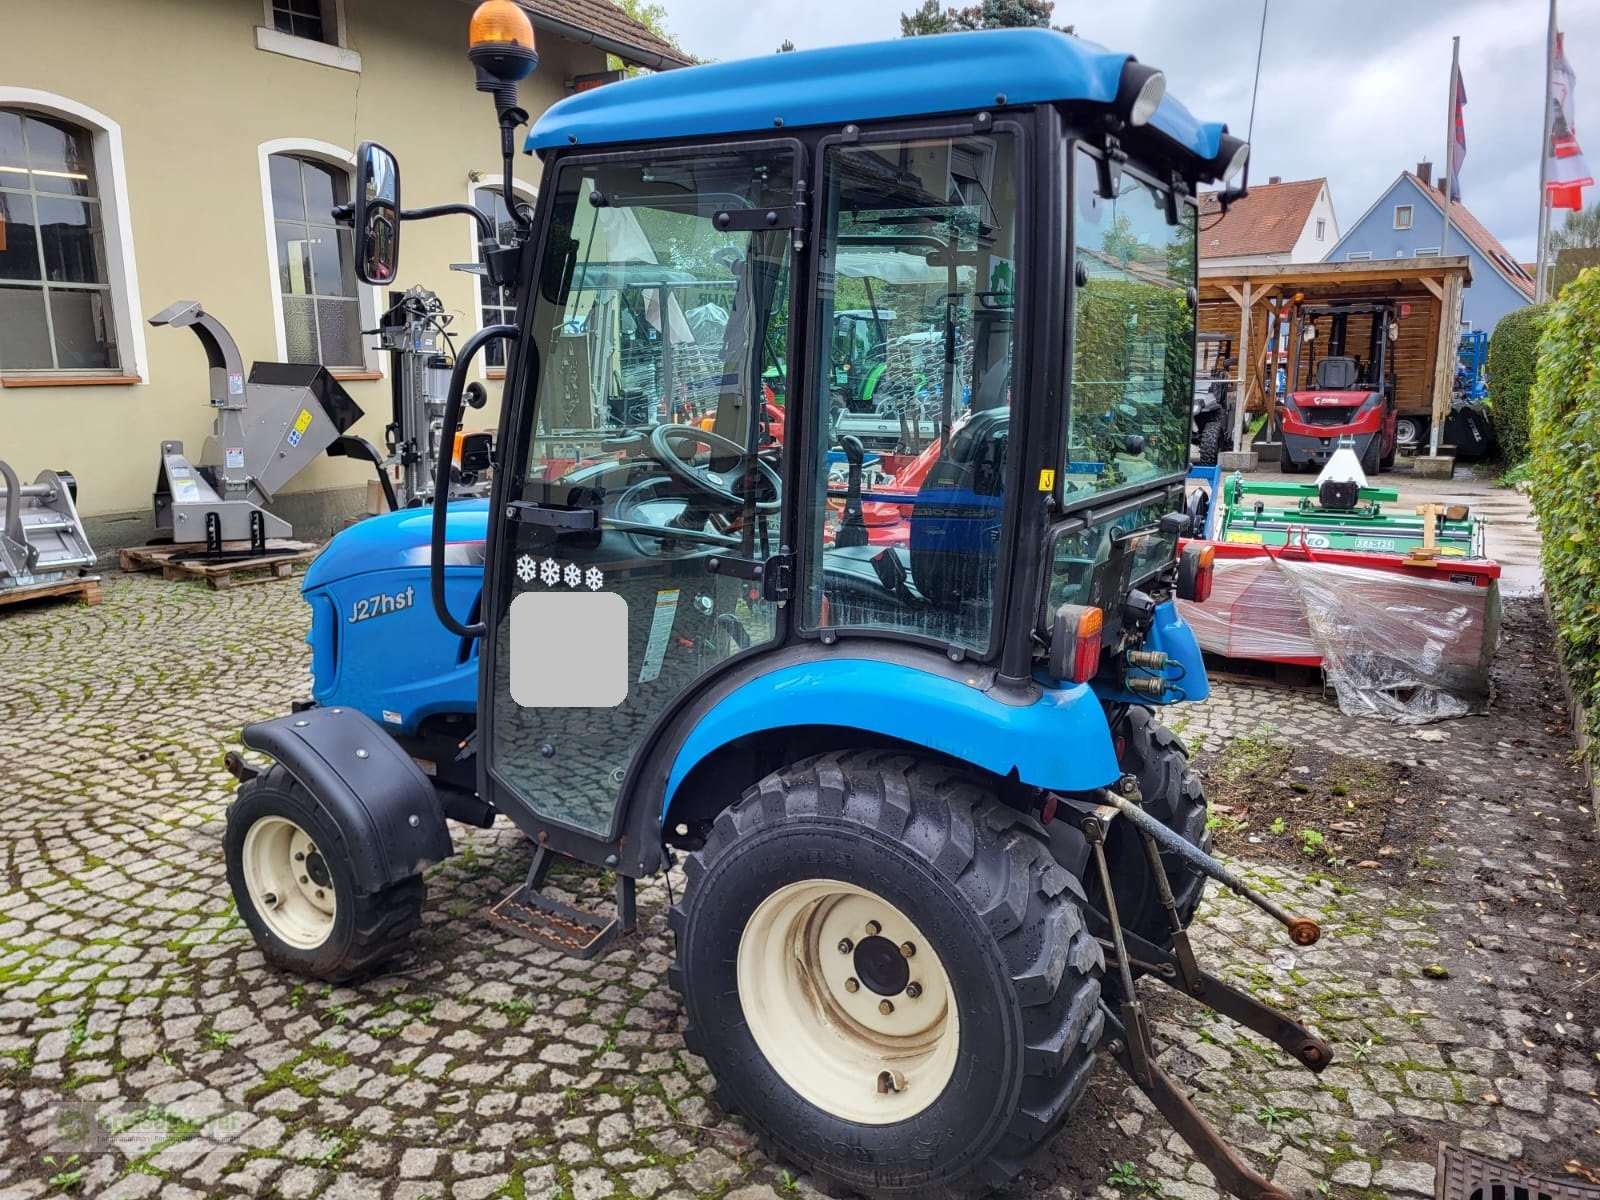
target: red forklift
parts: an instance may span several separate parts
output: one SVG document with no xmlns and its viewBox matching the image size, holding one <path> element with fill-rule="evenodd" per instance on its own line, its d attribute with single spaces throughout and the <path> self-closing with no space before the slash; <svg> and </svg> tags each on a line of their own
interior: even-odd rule
<svg viewBox="0 0 1600 1200">
<path fill-rule="evenodd" d="M 1295 303 L 1289 389 L 1279 403 L 1282 469 L 1286 474 L 1323 466 L 1348 438 L 1367 476 L 1392 468 L 1398 443 L 1392 346 L 1399 334 L 1397 302 L 1382 299 L 1318 304 Z M 1318 354 L 1321 322 L 1327 322 L 1326 352 Z M 1365 334 L 1365 358 L 1358 352 Z"/>
</svg>

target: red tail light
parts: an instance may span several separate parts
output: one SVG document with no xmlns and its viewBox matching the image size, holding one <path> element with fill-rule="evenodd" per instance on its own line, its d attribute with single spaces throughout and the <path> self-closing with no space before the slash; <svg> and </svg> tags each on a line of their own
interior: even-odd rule
<svg viewBox="0 0 1600 1200">
<path fill-rule="evenodd" d="M 1214 580 L 1215 548 L 1209 545 L 1192 544 L 1184 548 L 1180 558 L 1177 594 L 1179 599 L 1200 603 L 1208 599 L 1211 594 Z"/>
<path fill-rule="evenodd" d="M 1102 639 L 1103 613 L 1099 607 L 1064 604 L 1056 611 L 1052 635 L 1051 656 L 1051 673 L 1056 679 L 1076 683 L 1088 682 L 1098 673 Z"/>
</svg>

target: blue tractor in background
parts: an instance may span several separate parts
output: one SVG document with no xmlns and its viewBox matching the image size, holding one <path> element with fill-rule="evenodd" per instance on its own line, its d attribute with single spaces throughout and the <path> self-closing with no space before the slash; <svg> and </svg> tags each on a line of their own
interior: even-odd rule
<svg viewBox="0 0 1600 1200">
<path fill-rule="evenodd" d="M 491 497 L 376 516 L 337 535 L 306 576 L 315 690 L 293 713 L 246 728 L 224 842 L 230 883 L 243 919 L 272 963 L 323 979 L 352 978 L 400 952 L 420 923 L 425 869 L 454 851 L 448 822 L 515 824 L 534 847 L 527 881 L 493 910 L 510 928 L 575 954 L 592 955 L 634 927 L 634 881 L 682 862 L 684 886 L 670 912 L 689 1047 L 712 1066 L 721 1103 L 822 1184 L 879 1197 L 966 1196 L 1009 1181 L 1062 1127 L 1103 1052 L 1120 1064 L 1234 1195 L 1283 1196 L 1231 1151 L 1160 1069 L 1135 980 L 1167 984 L 1261 1033 L 1314 1071 L 1332 1056 L 1311 1031 L 1198 967 L 1186 932 L 1209 876 L 1248 896 L 1308 945 L 1319 930 L 1250 890 L 1207 853 L 1205 801 L 1182 744 L 1154 710 L 1209 692 L 1200 652 L 1173 601 L 1206 598 L 1212 563 L 1199 546 L 1181 553 L 1193 366 L 1196 192 L 1242 167 L 1248 147 L 1165 96 L 1161 73 L 1131 58 L 1049 30 L 1012 30 L 843 47 L 650 75 L 567 98 L 535 123 L 524 147 L 543 161 L 537 211 L 519 212 L 516 245 L 487 248 L 491 280 L 516 290 L 517 320 L 471 336 L 456 359 L 441 438 L 451 441 L 473 355 L 503 340 L 509 360 Z M 847 439 L 848 479 L 834 471 L 830 340 L 837 313 L 866 303 L 837 257 L 864 248 L 944 271 L 936 462 L 919 485 L 864 494 L 859 441 Z M 402 209 L 398 163 L 370 142 L 359 152 L 353 220 L 359 272 L 368 283 L 394 280 L 403 223 L 465 209 Z M 518 81 L 536 62 L 529 23 L 510 0 L 487 0 L 474 15 L 471 57 L 497 108 L 510 181 Z M 544 891 L 550 864 L 565 857 L 615 873 L 616 913 L 590 913 Z M 866 503 L 900 507 L 905 544 L 871 544 L 851 518 Z M 785 383 L 780 427 L 762 382 L 777 366 Z"/>
</svg>

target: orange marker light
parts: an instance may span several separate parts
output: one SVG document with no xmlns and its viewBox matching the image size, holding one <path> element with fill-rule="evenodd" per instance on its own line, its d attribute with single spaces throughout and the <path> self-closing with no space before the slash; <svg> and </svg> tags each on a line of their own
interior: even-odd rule
<svg viewBox="0 0 1600 1200">
<path fill-rule="evenodd" d="M 535 50 L 535 39 L 532 24 L 525 12 L 512 0 L 484 0 L 473 13 L 469 28 L 469 48 L 474 49 L 507 43 L 518 45 L 530 51 Z"/>
<path fill-rule="evenodd" d="M 1074 683 L 1086 683 L 1098 674 L 1103 628 L 1103 612 L 1099 607 L 1065 604 L 1056 610 L 1051 647 L 1051 674 L 1062 681 Z"/>
</svg>

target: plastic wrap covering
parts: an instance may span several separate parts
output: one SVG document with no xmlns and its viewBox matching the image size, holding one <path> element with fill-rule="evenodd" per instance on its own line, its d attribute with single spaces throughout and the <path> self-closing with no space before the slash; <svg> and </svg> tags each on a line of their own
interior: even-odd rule
<svg viewBox="0 0 1600 1200">
<path fill-rule="evenodd" d="M 1320 658 L 1298 594 L 1272 558 L 1263 556 L 1249 559 L 1216 559 L 1212 592 L 1205 604 L 1179 601 L 1180 613 L 1196 634 L 1203 651 L 1231 658 L 1315 664 Z"/>
<path fill-rule="evenodd" d="M 1421 723 L 1485 711 L 1490 696 L 1489 673 L 1498 638 L 1500 611 L 1498 584 L 1428 578 L 1371 568 L 1267 556 L 1217 561 L 1212 594 L 1204 604 L 1180 602 L 1180 611 L 1206 651 L 1226 657 L 1322 665 L 1345 714 L 1379 716 L 1402 723 Z"/>
<path fill-rule="evenodd" d="M 1484 712 L 1491 698 L 1490 669 L 1498 639 L 1500 608 L 1497 582 L 1482 587 L 1394 575 L 1347 566 L 1274 560 L 1301 599 L 1311 633 L 1342 712 L 1355 716 L 1378 716 L 1409 725 Z"/>
</svg>

